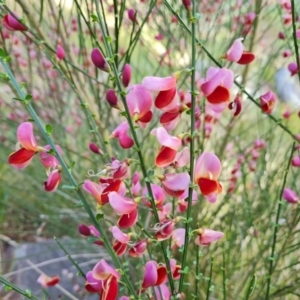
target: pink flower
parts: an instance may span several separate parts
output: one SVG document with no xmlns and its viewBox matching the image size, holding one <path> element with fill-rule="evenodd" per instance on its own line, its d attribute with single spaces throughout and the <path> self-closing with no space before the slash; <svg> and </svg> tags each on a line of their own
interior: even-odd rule
<svg viewBox="0 0 300 300">
<path fill-rule="evenodd" d="M 175 222 L 173 219 L 166 219 L 160 223 L 156 224 L 154 228 L 152 229 L 155 233 L 155 237 L 158 241 L 162 241 L 168 239 L 172 234 L 174 230 Z"/>
<path fill-rule="evenodd" d="M 190 177 L 188 173 L 184 172 L 185 173 L 175 173 L 165 174 L 162 180 L 162 185 L 165 192 L 169 195 L 175 197 L 180 197 L 185 191 L 188 187 L 190 183 Z"/>
<path fill-rule="evenodd" d="M 274 93 L 270 91 L 260 97 L 260 104 L 263 112 L 270 115 L 273 110 L 275 104 L 275 100 L 276 98 Z"/>
<path fill-rule="evenodd" d="M 130 20 L 134 23 L 136 23 L 136 11 L 133 9 L 128 9 L 127 13 L 128 15 L 129 20 Z"/>
<path fill-rule="evenodd" d="M 108 264 L 107 264 L 105 260 L 101 260 L 100 262 L 96 264 L 92 271 L 92 278 L 95 280 L 99 281 L 103 281 L 101 300 L 115 300 L 117 299 L 118 291 L 118 279 L 120 279 L 120 273 L 118 272 L 114 269 Z M 98 286 L 100 287 L 100 283 Z"/>
<path fill-rule="evenodd" d="M 284 58 L 289 57 L 292 55 L 291 51 L 289 50 L 284 50 L 283 55 Z"/>
<path fill-rule="evenodd" d="M 228 107 L 230 110 L 235 108 L 235 111 L 233 115 L 235 117 L 239 115 L 242 109 L 241 95 L 239 94 L 238 93 L 234 100 L 230 103 L 229 103 Z"/>
<path fill-rule="evenodd" d="M 65 55 L 65 52 L 62 46 L 60 45 L 58 45 L 56 51 L 56 55 L 59 60 L 60 60 L 64 59 Z"/>
<path fill-rule="evenodd" d="M 94 237 L 99 238 L 99 240 L 95 240 L 93 243 L 101 246 L 105 244 L 100 240 L 101 237 L 99 232 L 93 225 L 87 226 L 84 224 L 80 224 L 78 228 L 79 233 L 85 236 L 90 237 Z"/>
<path fill-rule="evenodd" d="M 149 90 L 154 92 L 158 92 L 158 93 L 154 102 L 156 108 L 157 108 L 165 112 L 168 111 L 172 111 L 172 110 L 177 108 L 179 102 L 179 98 L 177 93 L 176 84 L 177 80 L 176 77 L 170 76 L 171 77 L 159 78 L 161 77 L 147 76 L 149 77 L 145 77 L 142 81 L 143 86 L 144 86 Z"/>
<path fill-rule="evenodd" d="M 50 145 L 46 145 L 45 147 L 44 145 L 44 152 L 43 150 L 40 154 L 40 160 L 44 167 L 47 168 L 54 168 L 60 165 L 58 160 L 54 155 L 47 153 L 52 149 Z M 62 152 L 62 151 L 59 145 L 56 145 L 56 149 L 61 156 Z"/>
<path fill-rule="evenodd" d="M 25 26 L 22 24 L 10 14 L 5 14 L 3 18 L 3 21 L 2 21 L 5 28 L 10 31 L 25 31 L 27 30 Z M 14 12 L 14 14 L 18 19 L 18 17 Z"/>
<path fill-rule="evenodd" d="M 175 158 L 178 150 L 179 149 L 181 145 L 181 141 L 179 138 L 169 135 L 165 128 L 161 127 L 154 129 L 151 132 L 152 135 L 156 135 L 157 138 L 159 142 L 162 146 L 156 158 L 155 162 L 158 167 L 165 167 L 171 164 Z"/>
<path fill-rule="evenodd" d="M 244 65 L 251 63 L 255 58 L 254 54 L 250 52 L 244 50 L 244 46 L 242 42 L 244 38 L 237 38 L 227 52 L 224 57 L 229 61 L 236 62 L 239 64 Z"/>
<path fill-rule="evenodd" d="M 20 124 L 17 130 L 17 135 L 18 141 L 21 147 L 17 151 L 10 154 L 8 161 L 11 165 L 15 167 L 15 168 L 22 169 L 29 165 L 34 155 L 38 152 L 44 151 L 43 150 L 43 148 L 38 146 L 33 133 L 33 127 L 32 123 L 28 122 L 23 122 L 25 123 Z"/>
<path fill-rule="evenodd" d="M 103 155 L 103 151 L 94 143 L 92 141 L 89 145 L 89 148 L 93 153 Z"/>
<path fill-rule="evenodd" d="M 59 169 L 55 169 L 51 171 L 50 172 L 47 181 L 44 182 L 44 187 L 47 192 L 54 192 L 57 188 L 58 186 L 61 182 L 62 181 L 61 172 Z"/>
<path fill-rule="evenodd" d="M 127 87 L 129 85 L 131 78 L 131 66 L 129 64 L 125 64 L 123 69 L 122 76 L 122 83 L 124 87 Z"/>
<path fill-rule="evenodd" d="M 98 48 L 94 48 L 91 53 L 91 59 L 94 65 L 101 70 L 109 73 L 110 72 L 110 68 L 109 65 L 102 54 Z"/>
<path fill-rule="evenodd" d="M 126 100 L 130 114 L 134 121 L 139 123 L 142 125 L 150 122 L 152 118 L 152 113 L 151 109 L 152 103 L 152 98 L 151 94 L 143 85 L 139 84 L 135 85 L 133 85 L 128 88 L 128 92 L 126 96 Z"/>
<path fill-rule="evenodd" d="M 127 228 L 132 227 L 137 222 L 138 216 L 137 203 L 132 200 L 132 199 L 125 197 L 124 197 L 113 191 L 109 193 L 109 200 L 110 204 L 112 207 L 120 217 L 118 221 L 118 226 L 124 229 Z"/>
<path fill-rule="evenodd" d="M 165 201 L 165 194 L 160 186 L 154 184 L 150 184 L 153 196 L 155 203 L 155 207 L 156 205 L 157 209 L 162 209 L 163 202 Z M 152 208 L 152 205 L 150 200 L 149 199 L 148 189 L 145 187 L 143 191 L 143 195 L 144 197 L 142 198 L 143 202 L 147 207 Z"/>
<path fill-rule="evenodd" d="M 206 78 L 202 80 L 201 89 L 208 101 L 211 105 L 212 109 L 217 112 L 221 111 L 226 107 L 227 103 L 230 99 L 230 89 L 233 84 L 234 79 L 234 75 L 232 71 L 224 68 L 219 69 L 219 68 L 210 67 L 207 72 Z"/>
<path fill-rule="evenodd" d="M 140 177 L 139 173 L 137 172 L 135 172 L 132 178 L 132 186 L 131 191 L 133 196 L 137 196 L 138 195 L 141 188 L 141 185 L 139 181 Z"/>
<path fill-rule="evenodd" d="M 129 235 L 122 232 L 117 226 L 114 226 L 110 228 L 110 230 L 112 233 L 114 238 L 113 245 L 114 246 L 112 246 L 118 257 L 124 254 L 126 250 L 127 246 L 128 243 L 130 239 Z"/>
<path fill-rule="evenodd" d="M 283 196 L 282 194 L 283 200 L 284 198 L 287 202 L 292 203 L 297 203 L 299 202 L 299 198 L 297 194 L 292 189 L 286 188 L 285 188 L 283 192 Z"/>
<path fill-rule="evenodd" d="M 190 12 L 192 9 L 192 1 L 190 0 L 182 0 L 182 3 L 187 11 Z"/>
<path fill-rule="evenodd" d="M 198 230 L 198 234 L 196 238 L 195 243 L 199 246 L 203 245 L 206 246 L 210 245 L 211 243 L 216 241 L 224 236 L 224 233 L 222 232 L 216 231 L 209 229 L 202 229 L 202 228 Z"/>
<path fill-rule="evenodd" d="M 86 279 L 85 288 L 88 292 L 95 293 L 100 293 L 104 290 L 103 289 L 104 280 L 98 280 L 93 277 L 93 273 L 94 272 L 90 271 L 86 274 Z"/>
<path fill-rule="evenodd" d="M 54 276 L 50 277 L 44 274 L 41 274 L 37 280 L 37 281 L 43 288 L 47 288 L 53 286 L 54 286 L 60 282 L 60 278 L 58 276 Z"/>
<path fill-rule="evenodd" d="M 146 250 L 148 244 L 148 240 L 147 239 L 143 239 L 137 242 L 131 247 L 129 251 L 129 255 L 133 257 L 139 257 L 143 255 Z"/>
<path fill-rule="evenodd" d="M 111 137 L 114 138 L 118 138 L 119 143 L 122 148 L 126 149 L 131 148 L 134 144 L 134 142 L 132 138 L 128 136 L 129 126 L 127 122 L 128 121 L 124 121 L 112 132 Z"/>
<path fill-rule="evenodd" d="M 144 279 L 143 277 L 142 288 L 144 289 L 162 284 L 165 280 L 167 276 L 167 271 L 166 267 L 162 265 L 158 265 L 156 261 L 151 260 L 146 263 L 145 268 Z"/>
<path fill-rule="evenodd" d="M 216 155 L 212 153 L 208 152 L 203 152 L 197 160 L 195 167 L 194 177 L 195 183 L 197 183 L 202 194 L 206 197 L 209 202 L 214 203 L 217 199 L 217 195 L 222 192 L 222 187 L 217 180 L 220 175 L 222 169 L 220 161 Z"/>
<path fill-rule="evenodd" d="M 159 300 L 170 300 L 172 295 L 167 285 L 163 283 L 163 284 L 154 287 L 156 298 L 154 299 Z"/>
</svg>

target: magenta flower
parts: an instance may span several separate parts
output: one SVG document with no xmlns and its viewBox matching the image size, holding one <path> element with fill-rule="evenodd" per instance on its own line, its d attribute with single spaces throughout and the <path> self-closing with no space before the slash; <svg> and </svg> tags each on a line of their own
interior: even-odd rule
<svg viewBox="0 0 300 300">
<path fill-rule="evenodd" d="M 93 273 L 94 272 L 90 271 L 86 274 L 86 279 L 85 288 L 88 292 L 95 293 L 100 293 L 104 290 L 103 289 L 104 280 L 98 280 L 93 277 Z"/>
<path fill-rule="evenodd" d="M 91 59 L 94 65 L 101 70 L 109 73 L 110 72 L 110 68 L 109 65 L 105 59 L 103 55 L 98 48 L 94 48 L 91 53 Z"/>
<path fill-rule="evenodd" d="M 298 66 L 296 62 L 293 62 L 288 65 L 288 70 L 290 71 L 291 75 L 292 76 L 298 73 Z"/>
<path fill-rule="evenodd" d="M 5 14 L 2 21 L 5 28 L 10 31 L 25 31 L 27 30 L 25 26 L 22 24 L 10 14 Z M 17 17 L 16 13 L 13 14 Z"/>
<path fill-rule="evenodd" d="M 106 99 L 110 106 L 115 108 L 119 109 L 118 100 L 118 99 L 114 90 L 113 89 L 109 89 L 106 94 Z"/>
<path fill-rule="evenodd" d="M 93 242 L 93 243 L 101 246 L 105 244 L 100 240 L 101 237 L 99 232 L 93 225 L 87 226 L 84 224 L 80 224 L 78 228 L 79 233 L 85 236 L 90 237 L 95 237 L 100 239 Z"/>
<path fill-rule="evenodd" d="M 229 61 L 235 62 L 239 64 L 244 65 L 251 63 L 255 58 L 254 54 L 250 52 L 244 50 L 244 46 L 242 42 L 244 38 L 239 38 L 235 40 L 232 45 L 224 56 L 224 58 L 228 60 Z"/>
<path fill-rule="evenodd" d="M 142 288 L 144 289 L 155 286 L 161 285 L 165 280 L 167 276 L 167 271 L 166 267 L 162 265 L 158 265 L 156 261 L 151 260 L 146 263 L 145 268 L 144 279 L 143 277 Z"/>
<path fill-rule="evenodd" d="M 165 174 L 163 179 L 162 180 L 162 185 L 165 192 L 169 195 L 175 197 L 180 197 L 185 191 L 188 187 L 190 183 L 190 177 L 188 173 L 184 172 L 185 173 L 175 173 Z"/>
<path fill-rule="evenodd" d="M 133 9 L 128 9 L 127 13 L 128 15 L 129 20 L 130 20 L 134 23 L 138 23 L 136 22 L 136 18 L 135 14 L 136 16 L 136 11 Z"/>
<path fill-rule="evenodd" d="M 65 55 L 65 52 L 62 46 L 60 45 L 58 45 L 56 51 L 56 55 L 59 60 L 60 60 L 64 59 Z"/>
<path fill-rule="evenodd" d="M 44 150 L 43 148 L 38 146 L 34 136 L 32 123 L 28 122 L 23 122 L 25 123 L 20 124 L 17 130 L 17 138 L 20 145 L 20 148 L 16 151 L 11 154 L 10 155 L 8 161 L 13 167 L 20 169 L 22 169 L 29 165 L 34 155 L 38 152 L 40 152 Z"/>
<path fill-rule="evenodd" d="M 62 180 L 61 173 L 60 169 L 54 169 L 49 173 L 47 181 L 44 182 L 44 187 L 47 192 L 54 192 L 57 188 L 59 184 L 60 184 Z"/>
<path fill-rule="evenodd" d="M 195 243 L 199 246 L 204 245 L 202 246 L 207 246 L 216 241 L 224 236 L 224 233 L 222 232 L 216 231 L 209 229 L 202 229 L 202 228 L 198 230 L 198 234 L 196 238 Z"/>
<path fill-rule="evenodd" d="M 190 0 L 182 0 L 182 3 L 187 11 L 190 12 L 192 9 L 192 1 Z"/>
<path fill-rule="evenodd" d="M 270 115 L 274 108 L 276 98 L 274 93 L 270 91 L 265 94 L 261 96 L 260 97 L 260 104 L 263 112 Z"/>
<path fill-rule="evenodd" d="M 172 295 L 167 285 L 163 283 L 163 284 L 154 287 L 156 298 L 158 300 L 170 300 Z"/>
<path fill-rule="evenodd" d="M 155 233 L 155 237 L 158 241 L 162 241 L 168 239 L 172 234 L 174 230 L 175 222 L 173 219 L 166 219 L 160 223 L 156 224 L 154 228 L 152 229 Z"/>
<path fill-rule="evenodd" d="M 158 167 L 165 167 L 171 164 L 174 160 L 176 156 L 177 152 L 181 145 L 181 141 L 179 138 L 169 135 L 165 128 L 161 127 L 154 129 L 151 132 L 152 135 L 156 135 L 158 141 L 162 146 L 156 158 L 155 162 Z"/>
<path fill-rule="evenodd" d="M 139 173 L 137 172 L 135 172 L 132 178 L 132 184 L 131 191 L 133 196 L 137 196 L 138 195 L 141 188 L 141 185 L 139 181 L 140 177 Z"/>
<path fill-rule="evenodd" d="M 117 226 L 114 226 L 110 228 L 111 233 L 112 232 L 114 239 L 113 244 L 112 246 L 118 257 L 124 254 L 127 248 L 127 245 L 130 239 L 129 235 L 126 234 L 121 231 Z"/>
<path fill-rule="evenodd" d="M 124 121 L 112 132 L 111 137 L 114 138 L 118 138 L 119 143 L 122 148 L 126 149 L 131 148 L 134 144 L 134 142 L 132 138 L 128 136 L 129 126 L 127 122 L 128 121 Z"/>
<path fill-rule="evenodd" d="M 197 183 L 202 194 L 206 197 L 209 202 L 214 203 L 217 199 L 217 195 L 222 192 L 222 187 L 217 180 L 220 175 L 222 169 L 220 161 L 216 155 L 212 153 L 208 152 L 203 152 L 197 160 L 195 167 L 194 177 L 195 183 Z"/>
<path fill-rule="evenodd" d="M 151 184 L 151 188 L 152 192 L 156 207 L 161 210 L 162 208 L 163 203 L 165 200 L 165 194 L 163 190 L 160 186 L 153 184 Z M 142 199 L 143 202 L 147 207 L 152 208 L 152 205 L 150 200 L 149 199 L 148 189 L 145 187 L 142 194 L 143 194 L 144 197 Z"/>
<path fill-rule="evenodd" d="M 293 203 L 297 203 L 299 202 L 299 198 L 295 191 L 293 191 L 293 190 L 289 188 L 285 188 L 283 192 L 283 196 L 282 194 L 283 200 L 284 198 L 287 202 L 291 203 L 295 204 Z"/>
<path fill-rule="evenodd" d="M 224 109 L 230 99 L 230 89 L 233 84 L 234 79 L 234 75 L 232 71 L 228 69 L 224 68 L 218 68 L 210 67 L 207 72 L 206 78 L 202 80 L 201 89 L 208 101 L 211 105 L 212 109 L 218 112 Z"/>
<path fill-rule="evenodd" d="M 145 124 L 150 122 L 152 118 L 152 113 L 151 109 L 152 103 L 152 98 L 151 94 L 143 85 L 139 84 L 135 85 L 133 85 L 128 88 L 128 92 L 126 96 L 126 100 L 130 114 L 134 121 L 139 123 L 141 125 L 145 125 Z"/>
<path fill-rule="evenodd" d="M 55 168 L 60 165 L 58 160 L 54 155 L 47 153 L 52 149 L 50 145 L 47 145 L 43 147 L 44 149 L 45 150 L 41 152 L 39 157 L 41 162 L 45 168 Z M 59 145 L 55 145 L 57 146 L 55 147 L 59 154 L 62 155 L 62 151 Z"/>
<path fill-rule="evenodd" d="M 93 153 L 103 155 L 103 151 L 94 143 L 92 141 L 89 145 L 89 148 Z"/>
</svg>

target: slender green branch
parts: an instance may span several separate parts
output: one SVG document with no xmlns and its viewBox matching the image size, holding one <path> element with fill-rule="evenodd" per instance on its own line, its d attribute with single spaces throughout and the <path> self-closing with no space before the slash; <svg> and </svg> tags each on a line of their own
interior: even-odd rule
<svg viewBox="0 0 300 300">
<path fill-rule="evenodd" d="M 282 205 L 282 201 L 283 193 L 286 183 L 288 172 L 291 165 L 291 161 L 293 156 L 295 146 L 295 142 L 294 142 L 291 149 L 291 153 L 286 167 L 282 186 L 280 193 L 280 198 L 278 202 L 277 210 L 276 219 L 274 226 L 272 247 L 270 259 L 270 263 L 269 267 L 267 285 L 266 298 L 264 299 L 268 300 L 269 298 L 270 292 L 271 278 L 274 271 L 273 265 L 275 258 L 277 261 L 278 257 L 275 257 L 275 253 L 279 223 L 280 216 Z"/>
<path fill-rule="evenodd" d="M 190 180 L 191 184 L 194 182 L 194 149 L 195 141 L 194 137 L 195 123 L 195 109 L 196 95 L 195 76 L 196 72 L 195 68 L 196 62 L 196 20 L 195 16 L 196 10 L 196 1 L 195 0 L 191 1 L 193 6 L 191 16 L 190 14 L 191 28 L 191 43 L 192 47 L 191 60 L 191 67 L 192 71 L 191 78 L 191 103 L 190 126 L 191 126 L 190 133 L 191 138 L 190 145 Z M 185 224 L 185 233 L 184 248 L 181 265 L 182 270 L 185 270 L 186 266 L 186 261 L 188 249 L 189 241 L 189 237 L 190 223 L 189 221 L 191 217 L 192 205 L 192 199 L 193 191 L 192 184 L 189 188 L 188 202 L 187 213 L 186 217 L 187 221 Z M 185 272 L 183 272 L 180 277 L 179 286 L 179 293 L 182 292 L 185 275 Z"/>
<path fill-rule="evenodd" d="M 28 299 L 35 300 L 39 300 L 39 299 L 33 296 L 29 290 L 25 291 L 21 289 L 12 283 L 8 281 L 2 277 L 0 277 L 0 282 L 4 284 L 4 285 L 10 289 L 11 289 L 22 295 Z"/>
<path fill-rule="evenodd" d="M 300 67 L 299 54 L 299 50 L 297 41 L 296 30 L 296 16 L 295 5 L 294 0 L 291 0 L 292 12 L 292 19 L 293 37 L 294 45 L 296 56 L 296 60 L 298 71 L 298 76 L 300 82 Z"/>
<path fill-rule="evenodd" d="M 213 269 L 214 259 L 215 258 L 211 257 L 210 270 L 208 285 L 207 290 L 206 296 L 206 300 L 209 300 L 210 293 L 212 286 L 211 284 L 212 280 L 212 273 Z"/>
</svg>

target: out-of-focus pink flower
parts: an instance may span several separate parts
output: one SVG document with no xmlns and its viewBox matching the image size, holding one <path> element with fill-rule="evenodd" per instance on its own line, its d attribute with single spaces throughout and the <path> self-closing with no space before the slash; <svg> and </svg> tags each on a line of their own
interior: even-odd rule
<svg viewBox="0 0 300 300">
<path fill-rule="evenodd" d="M 46 145 L 45 147 L 44 145 L 44 152 L 43 150 L 40 154 L 40 160 L 44 167 L 47 168 L 54 168 L 58 166 L 59 166 L 59 162 L 57 158 L 54 155 L 47 153 L 52 149 L 50 145 Z M 55 147 L 59 154 L 62 155 L 62 151 L 59 145 L 55 145 L 57 146 Z"/>
<path fill-rule="evenodd" d="M 292 166 L 296 167 L 300 167 L 300 156 L 294 156 L 291 162 Z"/>
<path fill-rule="evenodd" d="M 108 103 L 110 106 L 118 109 L 119 107 L 118 103 L 118 99 L 114 90 L 113 89 L 109 89 L 106 94 L 106 99 Z"/>
<path fill-rule="evenodd" d="M 180 279 L 180 274 L 181 266 L 177 264 L 176 260 L 174 259 L 170 259 L 170 266 L 172 274 L 173 279 L 176 280 Z"/>
<path fill-rule="evenodd" d="M 163 283 L 163 284 L 154 287 L 156 298 L 154 299 L 159 300 L 170 300 L 172 295 L 167 285 Z"/>
<path fill-rule="evenodd" d="M 112 132 L 111 137 L 114 138 L 118 138 L 119 143 L 122 148 L 127 149 L 131 148 L 134 144 L 134 142 L 132 138 L 128 135 L 129 130 L 129 126 L 127 122 L 128 121 L 124 121 Z"/>
<path fill-rule="evenodd" d="M 284 50 L 283 55 L 284 58 L 290 57 L 292 54 L 290 50 Z"/>
<path fill-rule="evenodd" d="M 189 173 L 186 172 L 182 173 L 173 173 L 165 174 L 162 180 L 161 180 L 164 191 L 169 195 L 175 197 L 180 197 L 185 191 L 188 187 L 190 183 L 190 178 Z"/>
<path fill-rule="evenodd" d="M 103 151 L 94 143 L 92 141 L 89 145 L 89 148 L 93 153 L 103 155 Z"/>
<path fill-rule="evenodd" d="M 110 72 L 110 68 L 109 65 L 105 59 L 103 55 L 98 48 L 94 48 L 91 53 L 91 59 L 94 65 L 101 70 L 109 73 Z"/>
<path fill-rule="evenodd" d="M 211 105 L 211 108 L 217 112 L 221 111 L 225 108 L 227 104 L 230 99 L 230 89 L 233 84 L 234 79 L 234 75 L 232 71 L 228 69 L 224 68 L 220 68 L 210 67 L 207 72 L 206 78 L 201 80 L 202 81 L 201 85 L 201 89 L 208 101 Z"/>
<path fill-rule="evenodd" d="M 166 267 L 162 265 L 158 265 L 156 261 L 151 260 L 146 263 L 145 268 L 144 276 L 142 284 L 142 288 L 144 289 L 155 286 L 161 285 L 165 280 L 167 276 L 167 271 Z"/>
<path fill-rule="evenodd" d="M 150 184 L 152 192 L 153 197 L 154 199 L 155 205 L 160 211 L 162 208 L 163 203 L 165 200 L 165 194 L 160 186 L 154 184 Z M 143 190 L 143 196 L 142 200 L 145 205 L 150 208 L 152 208 L 152 205 L 150 200 L 149 199 L 148 189 L 145 187 Z"/>
<path fill-rule="evenodd" d="M 263 112 L 267 114 L 271 114 L 272 110 L 273 111 L 275 103 L 275 98 L 276 100 L 275 94 L 272 92 L 270 91 L 265 94 L 261 96 L 260 97 L 260 104 Z"/>
<path fill-rule="evenodd" d="M 150 122 L 152 118 L 152 113 L 151 109 L 152 103 L 152 98 L 151 94 L 143 85 L 139 84 L 135 85 L 129 86 L 127 95 L 126 96 L 126 100 L 130 114 L 134 121 L 139 123 L 142 125 Z"/>
<path fill-rule="evenodd" d="M 117 226 L 114 226 L 110 228 L 111 233 L 112 232 L 114 239 L 112 247 L 117 255 L 118 256 L 122 256 L 125 252 L 127 248 L 127 245 L 130 239 L 129 235 L 122 232 Z"/>
<path fill-rule="evenodd" d="M 178 228 L 174 230 L 172 234 L 172 242 L 175 244 L 173 245 L 179 248 L 183 246 L 185 238 L 185 229 L 183 228 Z"/>
<path fill-rule="evenodd" d="M 291 75 L 292 76 L 298 73 L 298 67 L 296 62 L 293 62 L 288 65 L 288 70 L 290 71 Z"/>
<path fill-rule="evenodd" d="M 138 195 L 141 188 L 141 185 L 139 181 L 140 177 L 139 173 L 137 172 L 135 172 L 132 179 L 132 186 L 131 191 L 133 196 L 137 196 Z"/>
<path fill-rule="evenodd" d="M 59 60 L 60 60 L 64 59 L 65 55 L 65 53 L 64 48 L 60 45 L 58 45 L 56 51 L 56 55 Z"/>
<path fill-rule="evenodd" d="M 44 150 L 43 148 L 38 146 L 34 136 L 32 123 L 28 122 L 23 122 L 25 123 L 20 124 L 17 130 L 17 138 L 21 148 L 11 154 L 10 155 L 8 161 L 13 167 L 20 169 L 22 169 L 29 165 L 34 155 L 38 152 L 40 152 Z"/>
<path fill-rule="evenodd" d="M 93 273 L 94 272 L 90 271 L 86 274 L 86 279 L 85 288 L 88 292 L 95 293 L 101 293 L 103 289 L 104 280 L 98 280 L 93 277 Z"/>
<path fill-rule="evenodd" d="M 169 135 L 165 128 L 161 127 L 154 129 L 151 132 L 152 135 L 156 135 L 157 138 L 159 142 L 162 146 L 156 158 L 155 162 L 158 167 L 165 167 L 171 164 L 174 160 L 176 156 L 177 152 L 181 145 L 181 141 L 179 138 Z"/>
<path fill-rule="evenodd" d="M 94 244 L 100 245 L 100 246 L 105 244 L 100 240 L 100 237 L 101 237 L 99 232 L 93 225 L 87 226 L 84 224 L 80 224 L 78 227 L 78 229 L 79 233 L 85 236 L 90 237 L 94 237 L 99 238 L 99 240 L 94 241 Z"/>
<path fill-rule="evenodd" d="M 296 31 L 296 35 L 297 39 L 300 39 L 300 29 L 297 29 Z"/>
<path fill-rule="evenodd" d="M 186 166 L 190 161 L 190 151 L 188 147 L 184 147 L 183 150 L 177 153 L 175 158 L 172 164 L 174 167 L 175 168 L 180 168 Z"/>
<path fill-rule="evenodd" d="M 51 171 L 50 172 L 48 176 L 47 181 L 44 182 L 44 187 L 47 192 L 54 192 L 57 188 L 58 186 L 61 182 L 62 181 L 61 172 L 59 169 L 55 169 Z"/>
<path fill-rule="evenodd" d="M 228 107 L 231 111 L 231 109 L 235 109 L 234 116 L 235 117 L 239 115 L 242 109 L 242 103 L 241 94 L 237 94 L 237 95 L 233 101 L 234 102 L 229 103 Z"/>
<path fill-rule="evenodd" d="M 215 154 L 208 152 L 203 152 L 199 157 L 196 162 L 194 175 L 195 181 L 198 185 L 202 194 L 206 197 L 209 202 L 214 203 L 217 199 L 217 195 L 222 191 L 222 187 L 218 181 L 217 181 L 222 169 L 221 164 L 219 158 Z"/>
<path fill-rule="evenodd" d="M 235 62 L 239 64 L 244 65 L 251 63 L 255 58 L 255 55 L 252 53 L 244 50 L 244 46 L 242 42 L 244 38 L 237 38 L 224 56 L 224 58 L 228 60 L 229 61 Z"/>
<path fill-rule="evenodd" d="M 192 10 L 192 1 L 190 0 L 182 0 L 182 2 L 186 10 L 189 12 Z"/>
<path fill-rule="evenodd" d="M 200 246 L 203 245 L 203 246 L 207 246 L 216 241 L 224 236 L 224 233 L 222 232 L 216 231 L 209 229 L 202 228 L 198 230 L 198 234 L 196 238 L 195 243 Z"/>
<path fill-rule="evenodd" d="M 278 34 L 278 38 L 284 40 L 285 38 L 285 36 L 283 32 L 279 32 Z"/>
<path fill-rule="evenodd" d="M 50 277 L 44 274 L 41 274 L 37 280 L 37 281 L 43 288 L 47 288 L 53 286 L 54 286 L 60 282 L 60 278 L 58 276 L 54 276 Z"/>
<path fill-rule="evenodd" d="M 10 14 L 5 14 L 3 18 L 3 21 L 2 21 L 5 28 L 10 31 L 25 31 L 27 30 L 26 27 L 17 20 Z M 16 13 L 13 14 L 17 17 Z"/>
<path fill-rule="evenodd" d="M 284 198 L 287 202 L 292 203 L 298 203 L 300 199 L 299 200 L 299 196 L 296 193 L 296 192 L 289 188 L 285 188 L 283 192 L 283 200 Z"/>
<path fill-rule="evenodd" d="M 130 19 L 133 23 L 137 23 L 136 18 L 136 11 L 133 9 L 128 9 L 127 13 L 128 15 L 129 21 Z"/>
</svg>

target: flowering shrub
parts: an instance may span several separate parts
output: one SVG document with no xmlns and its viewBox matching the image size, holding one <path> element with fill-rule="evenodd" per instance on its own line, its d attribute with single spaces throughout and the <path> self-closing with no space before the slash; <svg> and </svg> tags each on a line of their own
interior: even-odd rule
<svg viewBox="0 0 300 300">
<path fill-rule="evenodd" d="M 290 254 L 299 244 L 297 173 L 299 166 L 299 126 L 297 113 L 284 112 L 282 122 L 275 89 L 271 91 L 262 67 L 277 59 L 279 55 L 262 52 L 268 43 L 260 35 L 260 21 L 268 11 L 261 2 L 221 1 L 183 1 L 175 4 L 171 1 L 129 2 L 92 1 L 90 7 L 73 0 L 77 16 L 69 16 L 74 10 L 59 15 L 52 6 L 52 15 L 57 21 L 54 32 L 44 32 L 26 4 L 18 2 L 25 16 L 22 20 L 6 5 L 1 6 L 3 46 L 0 50 L 3 81 L 9 81 L 8 99 L 14 99 L 15 114 L 6 101 L 3 105 L 9 119 L 16 123 L 17 148 L 8 157 L 8 163 L 26 176 L 28 170 L 46 170 L 45 182 L 40 184 L 45 194 L 55 195 L 60 191 L 69 191 L 78 198 L 69 209 L 79 209 L 86 213 L 73 223 L 73 234 L 100 247 L 110 256 L 110 260 L 101 259 L 85 274 L 79 269 L 85 281 L 80 288 L 88 293 L 98 293 L 101 300 L 128 299 L 236 299 L 242 295 L 244 299 L 281 296 L 297 293 L 298 274 L 287 286 L 285 279 L 291 277 L 292 267 L 298 265 Z M 287 80 L 298 74 L 299 60 L 297 41 L 299 37 L 299 20 L 293 1 L 280 1 L 271 13 L 279 9 L 282 14 L 280 21 L 286 32 L 276 35 L 277 42 L 281 44 L 288 32 L 293 34 L 294 45 L 281 60 L 289 58 L 294 51 L 297 63 L 286 64 Z M 37 280 L 44 289 L 61 282 L 58 274 L 42 274 Z M 225 30 L 228 25 L 228 37 L 223 46 L 216 28 Z M 28 291 L 19 290 L 4 277 L 0 277 L 1 282 L 26 296 Z M 297 103 L 296 95 L 290 102 L 284 98 L 289 105 Z M 279 96 L 286 95 L 280 83 Z M 216 37 L 210 38 L 210 30 L 216 31 Z M 33 69 L 40 78 L 32 79 Z M 158 56 L 159 45 L 165 52 Z M 74 44 L 74 37 L 79 37 L 79 44 Z M 41 5 L 41 25 L 44 12 Z M 256 38 L 260 47 L 256 49 Z"/>
</svg>

